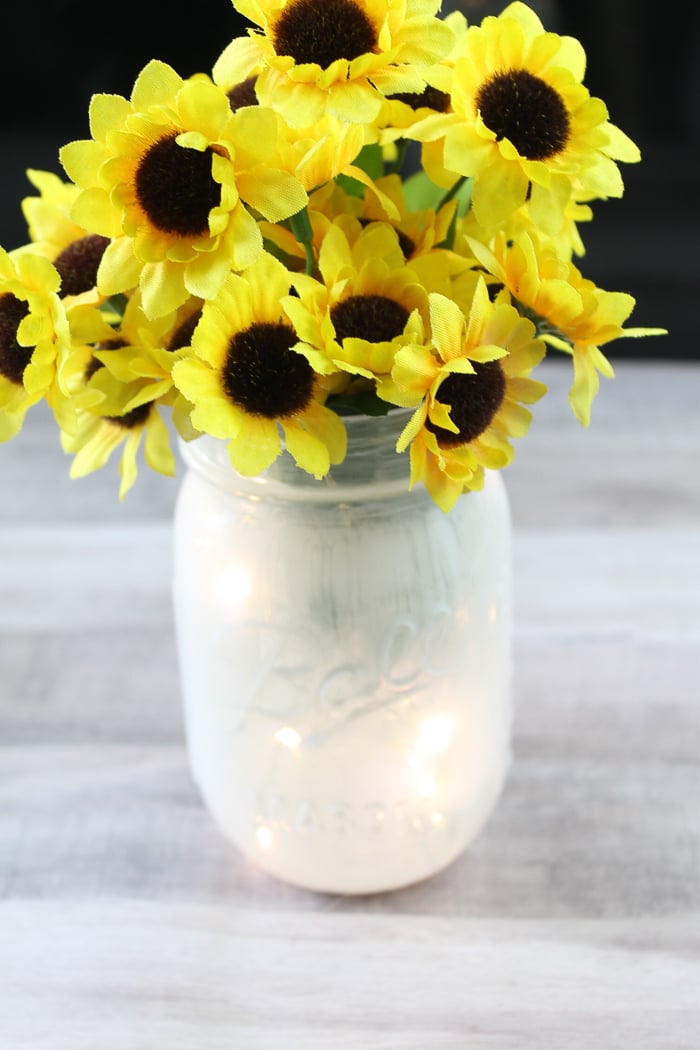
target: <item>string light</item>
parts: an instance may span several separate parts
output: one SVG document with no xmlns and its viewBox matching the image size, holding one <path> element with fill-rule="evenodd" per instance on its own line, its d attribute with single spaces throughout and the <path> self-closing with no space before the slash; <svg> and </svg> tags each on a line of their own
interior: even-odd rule
<svg viewBox="0 0 700 1050">
<path fill-rule="evenodd" d="M 249 573 L 241 566 L 237 564 L 229 564 L 217 572 L 214 585 L 218 600 L 225 608 L 236 609 L 248 598 L 252 590 L 252 583 Z"/>
<path fill-rule="evenodd" d="M 293 750 L 298 747 L 301 741 L 301 737 L 299 733 L 291 727 L 286 726 L 279 729 L 274 735 L 274 739 L 283 746 Z"/>
<path fill-rule="evenodd" d="M 453 724 L 452 719 L 445 715 L 436 715 L 427 720 L 420 725 L 417 743 L 417 751 L 419 755 L 434 755 L 446 750 L 453 735 Z"/>
<path fill-rule="evenodd" d="M 257 845 L 262 849 L 267 851 L 272 847 L 272 830 L 266 825 L 261 825 L 256 829 L 255 836 Z"/>
</svg>

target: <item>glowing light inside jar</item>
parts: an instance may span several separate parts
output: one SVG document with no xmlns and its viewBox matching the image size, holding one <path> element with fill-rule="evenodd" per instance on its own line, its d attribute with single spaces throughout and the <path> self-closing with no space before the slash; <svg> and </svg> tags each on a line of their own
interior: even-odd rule
<svg viewBox="0 0 700 1050">
<path fill-rule="evenodd" d="M 255 837 L 258 847 L 266 851 L 270 849 L 272 845 L 272 830 L 266 825 L 260 825 L 256 830 Z"/>
<path fill-rule="evenodd" d="M 445 715 L 436 715 L 426 720 L 420 725 L 416 745 L 415 753 L 418 758 L 438 754 L 446 750 L 450 744 L 453 734 L 453 724 L 452 719 Z"/>
<path fill-rule="evenodd" d="M 298 747 L 301 742 L 301 737 L 299 733 L 291 727 L 286 726 L 279 729 L 274 735 L 274 739 L 283 746 L 289 749 L 294 749 Z"/>
<path fill-rule="evenodd" d="M 428 798 L 435 794 L 437 790 L 437 785 L 433 775 L 428 774 L 420 780 L 417 786 L 417 792 L 420 797 L 424 798 Z"/>
<path fill-rule="evenodd" d="M 217 572 L 213 583 L 218 602 L 227 609 L 237 609 L 250 595 L 252 591 L 252 582 L 249 574 L 242 566 L 235 564 L 230 564 Z"/>
</svg>

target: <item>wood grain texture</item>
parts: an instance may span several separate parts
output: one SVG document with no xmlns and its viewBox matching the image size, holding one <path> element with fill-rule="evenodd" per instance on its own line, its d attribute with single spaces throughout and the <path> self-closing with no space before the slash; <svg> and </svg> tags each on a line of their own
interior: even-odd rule
<svg viewBox="0 0 700 1050">
<path fill-rule="evenodd" d="M 550 390 L 506 475 L 516 532 L 515 761 L 496 814 L 472 848 L 447 870 L 425 883 L 391 894 L 354 899 L 310 894 L 277 882 L 240 857 L 216 831 L 190 779 L 183 742 L 170 593 L 170 537 L 177 482 L 142 471 L 133 493 L 119 504 L 115 469 L 72 483 L 49 417 L 37 409 L 18 438 L 0 449 L 0 827 L 0 1050 L 322 1050 L 620 1050 L 697 1050 L 700 1039 L 700 368 L 629 362 L 601 391 L 590 430 L 583 433 L 565 405 L 570 372 L 557 364 L 543 370 Z"/>
</svg>

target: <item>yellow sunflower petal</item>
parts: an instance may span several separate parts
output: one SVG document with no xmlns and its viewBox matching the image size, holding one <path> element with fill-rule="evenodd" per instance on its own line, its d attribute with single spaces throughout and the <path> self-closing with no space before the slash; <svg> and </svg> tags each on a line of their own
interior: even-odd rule
<svg viewBox="0 0 700 1050">
<path fill-rule="evenodd" d="M 144 453 L 146 461 L 151 468 L 160 473 L 169 476 L 174 476 L 176 468 L 175 460 L 171 449 L 168 428 L 158 411 L 154 409 L 146 431 L 144 446 Z"/>
<path fill-rule="evenodd" d="M 344 461 L 347 451 L 347 432 L 344 420 L 333 411 L 320 404 L 310 407 L 305 413 L 304 419 L 307 427 L 312 432 L 322 441 L 328 451 L 329 459 L 331 464 L 338 464 Z"/>
<path fill-rule="evenodd" d="M 328 449 L 321 439 L 293 421 L 283 421 L 281 423 L 285 438 L 285 447 L 292 456 L 298 466 L 317 479 L 324 477 L 330 468 L 330 459 Z"/>
<path fill-rule="evenodd" d="M 258 476 L 268 468 L 280 454 L 282 448 L 280 434 L 275 422 L 267 419 L 247 417 L 238 437 L 228 443 L 228 455 L 233 466 L 242 476 Z"/>
</svg>

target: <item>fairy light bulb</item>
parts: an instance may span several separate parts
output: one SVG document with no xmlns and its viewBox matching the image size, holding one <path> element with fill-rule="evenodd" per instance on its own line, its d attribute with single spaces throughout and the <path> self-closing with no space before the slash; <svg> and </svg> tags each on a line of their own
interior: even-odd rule
<svg viewBox="0 0 700 1050">
<path fill-rule="evenodd" d="M 250 575 L 241 565 L 232 563 L 221 569 L 216 569 L 213 585 L 219 603 L 228 610 L 238 609 L 252 593 L 252 581 Z"/>
<path fill-rule="evenodd" d="M 453 734 L 453 724 L 452 719 L 445 715 L 436 715 L 422 722 L 419 729 L 416 752 L 424 756 L 435 755 L 445 751 L 449 745 Z"/>
<path fill-rule="evenodd" d="M 256 842 L 260 849 L 267 851 L 272 847 L 272 832 L 269 826 L 265 825 L 261 825 L 256 829 L 255 836 Z"/>
<path fill-rule="evenodd" d="M 291 750 L 296 749 L 299 745 L 301 741 L 301 736 L 296 730 L 288 726 L 283 726 L 274 735 L 274 739 L 283 746 Z"/>
</svg>

